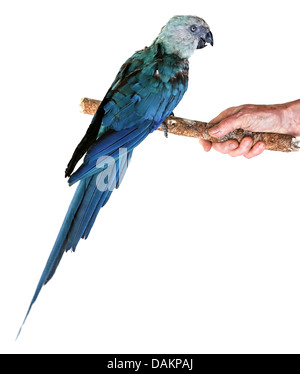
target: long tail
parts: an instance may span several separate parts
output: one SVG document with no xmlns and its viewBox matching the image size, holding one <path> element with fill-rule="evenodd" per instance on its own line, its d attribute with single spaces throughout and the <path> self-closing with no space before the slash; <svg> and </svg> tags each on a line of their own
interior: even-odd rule
<svg viewBox="0 0 300 374">
<path fill-rule="evenodd" d="M 28 316 L 32 307 L 38 296 L 42 288 L 53 276 L 65 251 L 71 250 L 75 251 L 80 238 L 86 239 L 88 236 L 100 210 L 108 201 L 114 188 L 118 188 L 123 178 L 132 155 L 133 149 L 139 143 L 146 137 L 147 133 L 138 132 L 137 137 L 124 144 L 124 153 L 120 152 L 119 147 L 109 154 L 114 157 L 107 156 L 103 157 L 104 149 L 98 152 L 94 147 L 91 151 L 94 160 L 91 172 L 91 156 L 88 154 L 82 168 L 75 172 L 74 177 L 80 175 L 80 181 L 66 215 L 53 248 L 51 252 L 36 289 L 22 324 L 16 338 L 17 339 Z M 99 165 L 96 161 L 99 156 L 103 158 L 102 164 Z M 71 176 L 69 183 L 71 184 L 75 183 Z M 114 165 L 109 165 L 112 160 Z M 85 173 L 86 166 L 88 170 Z M 117 149 L 119 154 L 116 155 Z"/>
</svg>

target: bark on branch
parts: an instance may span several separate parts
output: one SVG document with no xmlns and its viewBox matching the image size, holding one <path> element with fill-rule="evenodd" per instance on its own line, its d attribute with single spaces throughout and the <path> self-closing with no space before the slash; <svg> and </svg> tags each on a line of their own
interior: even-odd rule
<svg viewBox="0 0 300 374">
<path fill-rule="evenodd" d="M 240 142 L 245 136 L 249 136 L 253 138 L 254 144 L 260 141 L 265 142 L 267 150 L 286 152 L 297 151 L 299 150 L 299 142 L 293 137 L 289 135 L 273 133 L 259 133 L 238 129 L 221 138 L 217 138 L 211 137 L 208 133 L 210 126 L 205 122 L 196 121 L 173 116 L 166 118 L 165 123 L 167 126 L 168 132 L 172 134 L 196 138 L 200 138 L 214 142 L 223 142 L 230 139 L 234 139 Z M 81 99 L 80 105 L 82 113 L 94 115 L 97 109 L 102 101 L 86 98 Z M 162 131 L 161 126 L 157 129 Z"/>
</svg>

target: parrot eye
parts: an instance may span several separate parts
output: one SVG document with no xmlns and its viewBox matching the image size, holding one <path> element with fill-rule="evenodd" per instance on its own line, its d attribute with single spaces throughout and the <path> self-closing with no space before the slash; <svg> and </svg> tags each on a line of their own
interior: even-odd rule
<svg viewBox="0 0 300 374">
<path fill-rule="evenodd" d="M 193 32 L 193 33 L 197 30 L 197 26 L 196 25 L 192 25 L 190 28 L 191 32 Z"/>
</svg>

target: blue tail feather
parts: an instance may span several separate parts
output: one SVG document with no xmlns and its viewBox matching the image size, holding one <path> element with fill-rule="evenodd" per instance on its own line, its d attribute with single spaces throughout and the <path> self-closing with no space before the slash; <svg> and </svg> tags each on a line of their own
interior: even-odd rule
<svg viewBox="0 0 300 374">
<path fill-rule="evenodd" d="M 111 152 L 108 156 L 115 158 L 115 168 L 111 168 L 107 175 L 106 188 L 103 190 L 99 189 L 99 182 L 97 178 L 102 178 L 100 173 L 108 167 L 103 167 L 96 169 L 97 174 L 91 175 L 81 175 L 82 179 L 80 181 L 70 205 L 56 240 L 38 284 L 24 319 L 17 336 L 18 337 L 34 303 L 36 300 L 42 288 L 53 276 L 65 251 L 75 250 L 80 238 L 86 239 L 88 236 L 100 210 L 108 201 L 114 188 L 118 188 L 126 172 L 128 164 L 132 156 L 133 148 L 137 145 L 148 135 L 149 131 L 142 130 L 136 131 L 135 136 L 122 138 L 130 141 L 127 143 L 116 141 L 116 136 L 114 135 L 113 145 L 120 146 L 125 150 L 119 150 L 119 148 L 113 148 L 112 144 L 106 149 Z M 93 157 L 97 158 L 99 154 L 103 154 L 103 150 L 101 146 L 101 151 L 97 153 L 97 148 L 91 149 L 91 153 L 95 153 Z M 88 153 L 85 161 L 91 162 L 90 154 Z M 99 142 L 98 147 L 102 145 Z"/>
<path fill-rule="evenodd" d="M 34 303 L 36 300 L 42 288 L 53 276 L 66 248 L 66 238 L 74 217 L 80 205 L 85 192 L 85 181 L 81 181 L 77 188 L 66 215 L 56 240 L 47 262 L 40 279 L 26 314 L 23 322 L 19 330 L 17 337 L 18 337 Z"/>
</svg>

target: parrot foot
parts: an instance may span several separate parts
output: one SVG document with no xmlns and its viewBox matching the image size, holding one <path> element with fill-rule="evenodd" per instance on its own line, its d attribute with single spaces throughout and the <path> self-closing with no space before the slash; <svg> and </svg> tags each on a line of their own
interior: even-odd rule
<svg viewBox="0 0 300 374">
<path fill-rule="evenodd" d="M 168 137 L 168 128 L 166 124 L 164 123 L 162 123 L 161 125 L 162 131 L 163 129 L 164 135 L 167 139 Z"/>
</svg>

